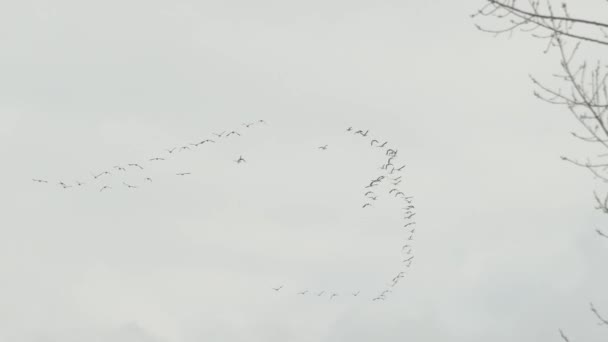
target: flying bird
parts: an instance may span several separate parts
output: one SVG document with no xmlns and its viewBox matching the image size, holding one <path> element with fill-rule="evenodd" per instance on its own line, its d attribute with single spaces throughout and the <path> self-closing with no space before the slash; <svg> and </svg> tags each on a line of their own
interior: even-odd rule
<svg viewBox="0 0 608 342">
<path fill-rule="evenodd" d="M 352 295 L 356 297 L 357 296 L 359 295 L 360 291 L 357 292 L 352 294 Z"/>
<path fill-rule="evenodd" d="M 176 173 L 176 175 L 181 176 L 189 175 L 192 173 L 187 172 L 189 173 Z"/>
<path fill-rule="evenodd" d="M 407 219 L 411 219 L 411 217 L 412 217 L 417 213 L 413 213 L 409 215 L 403 218 Z"/>
<path fill-rule="evenodd" d="M 138 187 L 136 186 L 134 186 L 129 184 L 125 182 L 123 182 L 124 185 L 131 189 L 132 188 L 134 189 Z"/>
<path fill-rule="evenodd" d="M 248 128 L 254 124 L 255 123 L 248 123 L 250 124 L 245 123 L 241 124 L 246 127 L 247 128 Z"/>
<path fill-rule="evenodd" d="M 64 189 L 65 189 L 72 187 L 68 185 L 63 182 L 59 182 L 58 184 Z"/>
<path fill-rule="evenodd" d="M 183 147 L 180 147 L 179 151 L 182 152 L 180 151 L 186 150 L 190 150 L 190 147 L 186 146 L 182 146 Z"/>
<path fill-rule="evenodd" d="M 364 196 L 365 196 L 372 194 L 376 194 L 372 191 L 369 191 L 365 193 Z"/>
<path fill-rule="evenodd" d="M 281 290 L 284 286 L 282 285 L 277 288 L 273 288 L 273 290 L 275 290 L 277 292 Z"/>
<path fill-rule="evenodd" d="M 300 295 L 304 295 L 309 292 L 308 291 L 308 290 L 303 291 L 298 293 Z"/>
<path fill-rule="evenodd" d="M 349 132 L 353 130 L 352 126 L 351 128 L 350 126 L 349 129 L 348 127 L 346 131 Z"/>
<path fill-rule="evenodd" d="M 178 147 L 173 147 L 175 148 L 167 149 L 167 150 L 171 155 L 177 148 Z"/>
<path fill-rule="evenodd" d="M 85 185 L 86 184 L 78 181 L 76 181 L 76 185 L 79 186 Z"/>
<path fill-rule="evenodd" d="M 401 166 L 402 167 L 395 169 L 398 171 L 404 170 L 402 169 L 405 168 L 406 165 L 405 165 Z"/>
<path fill-rule="evenodd" d="M 214 135 L 220 138 L 222 137 L 225 132 L 226 134 L 226 131 L 224 131 L 220 133 L 213 133 Z"/>
<path fill-rule="evenodd" d="M 246 162 L 246 160 L 241 156 L 240 155 L 239 159 L 235 160 L 236 163 Z"/>
<path fill-rule="evenodd" d="M 111 189 L 111 187 L 109 186 L 103 186 L 100 190 L 100 192 L 102 192 L 106 189 Z"/>
<path fill-rule="evenodd" d="M 325 150 L 327 149 L 328 145 L 326 145 L 318 147 L 318 149 Z"/>
<path fill-rule="evenodd" d="M 113 168 L 118 170 L 119 171 L 126 171 L 126 169 L 124 167 L 120 166 L 114 166 Z"/>
<path fill-rule="evenodd" d="M 152 182 L 152 179 L 149 177 L 148 177 L 143 180 L 146 181 Z"/>
<path fill-rule="evenodd" d="M 366 208 L 367 207 L 372 205 L 369 203 L 365 203 L 362 207 L 362 208 Z"/>
<path fill-rule="evenodd" d="M 40 179 L 32 179 L 32 181 L 39 183 L 48 183 L 48 181 Z"/>
<path fill-rule="evenodd" d="M 387 145 L 387 141 L 384 142 L 384 143 L 378 146 L 378 148 L 382 148 L 385 147 L 386 143 Z"/>
<path fill-rule="evenodd" d="M 405 224 L 403 228 L 406 228 L 411 225 L 415 225 L 417 223 L 415 222 L 410 222 L 406 224 Z"/>
<path fill-rule="evenodd" d="M 149 161 L 162 161 L 166 160 L 164 158 L 157 157 L 149 159 Z"/>
<path fill-rule="evenodd" d="M 228 137 L 235 134 L 239 136 L 241 136 L 241 134 L 235 131 L 232 131 L 230 132 L 225 136 Z"/>
<path fill-rule="evenodd" d="M 374 138 L 371 142 L 370 146 L 373 146 L 374 143 L 379 143 L 379 141 L 375 139 Z"/>
<path fill-rule="evenodd" d="M 107 171 L 105 171 L 97 175 L 93 175 L 94 178 L 96 179 L 101 176 L 104 175 L 111 175 L 111 173 Z"/>
<path fill-rule="evenodd" d="M 138 164 L 134 163 L 130 164 L 128 164 L 128 166 L 135 167 L 137 167 L 141 169 L 142 171 L 143 169 L 143 167 Z"/>
<path fill-rule="evenodd" d="M 339 295 L 336 293 L 332 293 L 330 297 L 330 300 L 334 298 L 332 297 L 335 297 Z"/>
<path fill-rule="evenodd" d="M 322 291 L 318 293 L 317 296 L 319 296 L 323 295 L 325 291 Z"/>
</svg>

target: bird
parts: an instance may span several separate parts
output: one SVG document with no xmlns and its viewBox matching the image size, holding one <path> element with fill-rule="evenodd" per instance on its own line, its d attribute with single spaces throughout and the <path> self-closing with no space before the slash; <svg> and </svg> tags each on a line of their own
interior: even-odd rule
<svg viewBox="0 0 608 342">
<path fill-rule="evenodd" d="M 39 183 L 48 183 L 48 181 L 40 179 L 32 179 L 32 181 Z"/>
<path fill-rule="evenodd" d="M 228 137 L 235 134 L 239 136 L 241 136 L 241 134 L 235 131 L 232 131 L 230 132 L 225 136 Z"/>
<path fill-rule="evenodd" d="M 359 295 L 360 291 L 357 292 L 352 294 L 352 295 L 356 297 L 357 296 Z"/>
<path fill-rule="evenodd" d="M 276 288 L 274 288 L 272 289 L 276 291 L 276 292 L 280 291 L 283 287 L 283 285 L 280 286 Z"/>
<path fill-rule="evenodd" d="M 180 147 L 179 151 L 182 152 L 180 151 L 186 150 L 190 150 L 190 147 L 186 146 L 182 146 L 183 147 Z"/>
<path fill-rule="evenodd" d="M 76 185 L 79 186 L 85 185 L 86 184 L 79 181 L 76 181 Z"/>
<path fill-rule="evenodd" d="M 62 189 L 66 189 L 72 187 L 68 185 L 61 181 L 58 183 L 58 184 L 64 188 Z"/>
<path fill-rule="evenodd" d="M 196 145 L 196 146 L 200 145 L 204 145 L 202 144 L 210 142 L 212 143 L 215 143 L 215 141 L 210 139 L 205 139 L 207 140 L 204 140 L 200 142 L 197 144 Z"/>
<path fill-rule="evenodd" d="M 361 130 L 358 131 L 354 134 L 359 134 L 363 136 L 364 137 L 366 137 L 369 132 L 369 130 L 367 130 L 364 132 Z"/>
<path fill-rule="evenodd" d="M 322 291 L 318 293 L 317 296 L 319 296 L 323 295 L 325 291 Z"/>
<path fill-rule="evenodd" d="M 386 146 L 385 145 L 389 142 L 385 141 L 384 143 L 378 146 L 378 148 L 382 148 Z"/>
<path fill-rule="evenodd" d="M 407 223 L 405 226 L 404 224 L 404 228 L 406 228 L 411 225 L 415 225 L 417 223 L 415 222 L 411 222 Z"/>
<path fill-rule="evenodd" d="M 126 171 L 126 169 L 124 167 L 120 166 L 114 166 L 113 168 L 118 170 L 119 171 Z"/>
<path fill-rule="evenodd" d="M 353 130 L 352 126 L 351 128 L 350 126 L 349 129 L 348 127 L 346 131 L 349 132 Z"/>
<path fill-rule="evenodd" d="M 171 154 L 178 148 L 176 147 L 174 147 L 170 149 L 167 149 L 167 151 Z"/>
<path fill-rule="evenodd" d="M 181 176 L 189 175 L 192 173 L 187 172 L 189 173 L 176 173 L 176 175 Z"/>
<path fill-rule="evenodd" d="M 143 167 L 138 164 L 134 163 L 130 163 L 132 164 L 128 164 L 128 166 L 135 167 L 137 167 L 141 169 L 142 171 L 143 169 Z"/>
<path fill-rule="evenodd" d="M 101 176 L 104 175 L 110 175 L 112 174 L 107 171 L 105 171 L 97 175 L 93 175 L 94 178 L 96 179 Z"/>
<path fill-rule="evenodd" d="M 247 128 L 248 128 L 254 124 L 255 123 L 248 123 L 250 124 L 245 123 L 241 124 L 246 127 Z"/>
<path fill-rule="evenodd" d="M 370 146 L 373 146 L 374 143 L 379 143 L 379 141 L 375 139 L 374 138 L 371 142 Z"/>
<path fill-rule="evenodd" d="M 327 149 L 328 145 L 326 145 L 318 147 L 318 149 L 325 150 Z"/>
<path fill-rule="evenodd" d="M 332 297 L 335 297 L 339 295 L 336 293 L 332 293 L 330 297 L 330 300 L 334 298 Z"/>
<path fill-rule="evenodd" d="M 414 256 L 412 256 L 407 259 L 403 260 L 403 262 L 408 262 L 413 260 Z"/>
<path fill-rule="evenodd" d="M 394 181 L 399 181 L 402 177 L 403 176 L 398 176 L 398 177 L 391 179 Z"/>
<path fill-rule="evenodd" d="M 214 135 L 221 138 L 222 137 L 225 132 L 226 134 L 226 131 L 224 131 L 220 133 L 213 133 Z"/>
<path fill-rule="evenodd" d="M 395 185 L 395 186 L 400 184 L 401 182 L 401 180 L 394 182 L 391 184 Z"/>
<path fill-rule="evenodd" d="M 402 251 L 407 248 L 410 248 L 412 246 L 408 244 L 406 244 L 402 246 Z"/>
<path fill-rule="evenodd" d="M 415 215 L 417 213 L 413 213 L 405 217 L 405 219 L 409 219 Z"/>
<path fill-rule="evenodd" d="M 400 189 L 394 188 L 390 190 L 389 193 L 390 194 L 396 191 L 400 191 L 398 190 Z"/>
<path fill-rule="evenodd" d="M 365 196 L 372 194 L 376 194 L 372 191 L 369 191 L 365 193 L 364 196 Z"/>
<path fill-rule="evenodd" d="M 135 186 L 128 184 L 125 182 L 122 183 L 129 188 L 137 188 L 137 186 Z"/>
<path fill-rule="evenodd" d="M 147 177 L 143 180 L 146 181 L 152 182 L 152 179 L 149 177 Z"/>
<path fill-rule="evenodd" d="M 400 192 L 395 193 L 395 197 L 399 196 L 400 195 L 406 196 L 405 195 L 403 192 L 399 191 Z"/>
<path fill-rule="evenodd" d="M 257 120 L 259 121 L 257 122 L 263 124 L 261 123 L 266 124 L 268 123 L 264 120 L 260 119 L 261 120 Z"/>
<path fill-rule="evenodd" d="M 309 291 L 307 290 L 301 292 L 297 293 L 300 295 L 304 295 Z"/>
<path fill-rule="evenodd" d="M 111 189 L 111 187 L 109 186 L 103 186 L 100 190 L 100 192 L 104 191 L 106 189 Z"/>
<path fill-rule="evenodd" d="M 241 156 L 240 155 L 239 159 L 235 160 L 236 163 L 246 162 L 246 160 Z"/>
<path fill-rule="evenodd" d="M 396 155 L 396 150 L 390 149 L 389 148 L 386 152 L 387 157 L 388 156 L 392 156 Z"/>
<path fill-rule="evenodd" d="M 149 159 L 149 161 L 162 161 L 166 160 L 164 158 L 157 157 Z"/>
<path fill-rule="evenodd" d="M 368 197 L 368 198 L 374 201 L 378 200 L 377 199 L 377 197 L 371 196 Z"/>
<path fill-rule="evenodd" d="M 369 203 L 365 203 L 362 207 L 362 208 L 366 208 L 367 207 L 372 205 Z"/>
</svg>

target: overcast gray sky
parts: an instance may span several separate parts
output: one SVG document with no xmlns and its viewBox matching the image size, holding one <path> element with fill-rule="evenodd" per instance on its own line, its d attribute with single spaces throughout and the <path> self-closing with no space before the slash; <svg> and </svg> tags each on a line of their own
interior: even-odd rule
<svg viewBox="0 0 608 342">
<path fill-rule="evenodd" d="M 528 73 L 545 76 L 556 70 L 558 60 L 542 53 L 544 45 L 521 35 L 511 40 L 477 32 L 469 16 L 483 1 L 342 1 L 254 1 L 126 0 L 82 1 L 0 0 L 0 147 L 2 154 L 0 248 L 0 341 L 33 342 L 356 341 L 557 341 L 560 327 L 575 341 L 605 341 L 607 328 L 598 326 L 588 309 L 589 300 L 608 313 L 606 264 L 608 244 L 593 233 L 606 220 L 593 210 L 592 191 L 597 184 L 584 172 L 560 161 L 559 155 L 582 156 L 586 150 L 568 135 L 577 125 L 564 109 L 539 102 L 532 96 Z M 401 266 L 399 250 L 404 237 L 397 204 L 384 200 L 371 210 L 361 210 L 363 187 L 384 160 L 364 139 L 345 134 L 347 126 L 370 129 L 370 135 L 399 149 L 399 161 L 407 163 L 403 189 L 417 198 L 415 261 L 407 276 L 383 303 L 370 300 Z M 164 149 L 197 141 L 232 127 L 243 131 L 243 136 L 182 153 L 154 167 L 146 159 L 167 153 Z M 94 181 L 90 174 L 135 161 L 147 165 L 144 171 Z M 294 294 L 305 289 L 341 293 L 334 300 Z M 582 11 L 606 11 L 606 4 L 592 0 L 579 2 Z M 87 185 L 64 191 L 56 183 L 78 181 Z M 240 123 L 265 119 L 268 124 L 245 130 Z M 54 184 L 34 184 L 30 178 L 46 178 Z M 241 154 L 248 160 L 243 166 L 232 162 Z M 129 192 L 122 180 L 141 187 Z M 176 177 L 175 172 L 191 172 L 190 177 Z M 107 183 L 113 191 L 98 192 Z M 278 294 L 270 287 L 285 285 Z M 362 297 L 348 296 L 359 289 Z M 316 149 L 328 143 L 327 152 Z"/>
</svg>

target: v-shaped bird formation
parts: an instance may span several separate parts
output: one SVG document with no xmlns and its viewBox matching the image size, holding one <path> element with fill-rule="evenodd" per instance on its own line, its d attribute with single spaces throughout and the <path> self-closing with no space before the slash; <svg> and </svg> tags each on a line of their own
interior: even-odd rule
<svg viewBox="0 0 608 342">
<path fill-rule="evenodd" d="M 367 298 L 373 301 L 384 301 L 405 276 L 412 265 L 414 257 L 414 238 L 416 230 L 414 218 L 416 214 L 412 196 L 403 191 L 401 187 L 405 180 L 403 174 L 406 164 L 398 163 L 399 157 L 399 150 L 394 147 L 389 147 L 389 142 L 370 137 L 370 131 L 348 127 L 346 133 L 366 141 L 367 148 L 375 149 L 384 161 L 378 168 L 379 174 L 363 182 L 361 187 L 362 199 L 361 210 L 373 210 L 381 197 L 401 203 L 402 229 L 405 233 L 404 241 L 399 254 L 402 258 L 400 267 L 390 278 L 385 287 L 377 292 L 364 295 L 357 289 L 352 289 L 348 291 L 332 291 L 325 289 L 299 289 L 292 294 L 299 296 L 306 296 L 325 297 L 331 300 L 347 297 L 352 298 Z M 224 140 L 242 136 L 241 132 L 234 130 L 229 131 L 213 132 L 213 139 L 206 137 L 196 142 L 173 147 L 165 149 L 163 153 L 148 158 L 144 161 L 127 163 L 126 165 L 115 165 L 107 170 L 92 173 L 89 179 L 85 182 L 77 180 L 72 183 L 66 183 L 60 179 L 56 184 L 64 190 L 82 187 L 90 187 L 101 193 L 117 190 L 104 182 L 107 177 L 120 176 L 136 171 L 141 173 L 153 167 L 157 163 L 161 163 L 171 159 L 174 154 L 192 150 L 208 144 L 215 144 L 220 143 Z M 139 183 L 133 184 L 123 180 L 121 187 L 128 191 L 135 191 L 141 187 L 148 186 L 153 183 L 153 178 L 143 174 Z M 254 122 L 241 124 L 245 130 L 256 126 L 268 124 L 263 120 L 258 120 Z M 32 181 L 38 184 L 51 185 L 54 184 L 48 180 L 33 177 Z M 190 177 L 194 173 L 186 171 L 174 172 L 176 177 Z M 236 164 L 248 162 L 242 154 L 231 160 Z M 286 293 L 284 285 L 271 288 L 276 293 Z M 332 150 L 325 144 L 316 148 L 327 154 Z"/>
</svg>

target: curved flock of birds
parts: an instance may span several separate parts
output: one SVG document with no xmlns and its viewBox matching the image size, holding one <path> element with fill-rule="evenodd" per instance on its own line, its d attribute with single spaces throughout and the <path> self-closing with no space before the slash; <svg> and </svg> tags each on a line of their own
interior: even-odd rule
<svg viewBox="0 0 608 342">
<path fill-rule="evenodd" d="M 200 141 L 166 149 L 163 153 L 149 158 L 143 162 L 131 163 L 124 165 L 115 165 L 111 168 L 91 174 L 91 178 L 86 182 L 82 182 L 78 179 L 72 183 L 67 183 L 62 180 L 58 181 L 56 184 L 65 190 L 76 187 L 92 186 L 96 185 L 95 189 L 101 192 L 106 192 L 115 189 L 111 186 L 104 183 L 104 179 L 113 175 L 125 175 L 132 170 L 144 171 L 156 163 L 167 161 L 176 153 L 188 151 L 198 148 L 206 144 L 214 144 L 219 143 L 223 140 L 242 136 L 241 132 L 234 130 L 226 130 L 219 133 L 213 133 L 212 139 L 203 137 Z M 123 181 L 122 186 L 126 189 L 136 189 L 148 183 L 153 183 L 152 177 L 147 176 L 142 176 L 139 184 L 131 184 Z M 242 123 L 242 128 L 247 129 L 256 126 L 267 124 L 265 120 L 259 120 L 249 123 Z M 44 184 L 52 184 L 48 180 L 33 178 L 33 182 Z M 246 159 L 241 155 L 233 161 L 237 164 L 245 163 Z M 191 175 L 191 172 L 176 172 L 176 176 L 182 177 Z"/>
<path fill-rule="evenodd" d="M 397 164 L 399 149 L 387 147 L 388 141 L 381 142 L 369 136 L 369 130 L 356 130 L 352 127 L 348 127 L 346 133 L 368 140 L 370 147 L 377 150 L 385 160 L 379 168 L 380 174 L 366 181 L 362 187 L 363 210 L 371 210 L 380 196 L 386 196 L 403 204 L 402 211 L 403 228 L 407 236 L 401 247 L 401 267 L 381 291 L 368 297 L 373 301 L 384 301 L 405 276 L 414 259 L 413 250 L 416 222 L 412 219 L 416 214 L 412 196 L 408 196 L 400 187 L 403 180 L 403 172 L 406 166 Z M 166 149 L 165 153 L 149 158 L 144 162 L 130 163 L 123 165 L 115 165 L 110 169 L 91 174 L 91 178 L 86 183 L 77 180 L 72 183 L 66 183 L 60 179 L 56 184 L 64 190 L 76 187 L 94 186 L 100 192 L 113 191 L 112 186 L 103 183 L 105 178 L 114 175 L 123 175 L 132 170 L 144 171 L 154 164 L 168 160 L 173 154 L 195 149 L 206 144 L 215 144 L 232 137 L 241 136 L 241 132 L 234 130 L 213 133 L 212 139 L 204 138 L 195 143 L 191 143 Z M 306 289 L 301 289 L 293 294 L 300 296 L 309 296 L 326 297 L 332 300 L 339 296 L 359 297 L 362 291 L 352 291 L 348 293 L 344 293 L 321 290 L 314 291 Z M 143 175 L 139 184 L 132 184 L 122 181 L 123 187 L 128 190 L 135 189 L 153 182 L 151 177 Z M 254 122 L 241 124 L 244 129 L 267 124 L 265 120 L 258 120 Z M 52 184 L 49 180 L 35 178 L 31 181 L 42 184 Z M 237 164 L 246 163 L 246 159 L 241 155 L 232 161 Z M 285 292 L 284 285 L 272 288 L 276 293 Z M 189 176 L 192 172 L 178 172 L 174 174 L 179 177 Z M 324 151 L 328 150 L 328 145 L 318 146 L 319 151 Z"/>
<path fill-rule="evenodd" d="M 370 147 L 378 150 L 385 160 L 379 168 L 380 174 L 366 182 L 363 188 L 363 200 L 362 209 L 370 210 L 382 194 L 402 203 L 402 213 L 403 227 L 407 236 L 401 247 L 401 267 L 381 291 L 368 297 L 373 301 L 384 301 L 405 276 L 407 271 L 411 268 L 414 257 L 413 252 L 414 238 L 416 230 L 416 223 L 413 218 L 416 214 L 412 196 L 407 195 L 400 187 L 403 180 L 403 174 L 406 164 L 395 164 L 398 159 L 398 148 L 387 147 L 388 141 L 381 142 L 369 136 L 369 130 L 356 130 L 352 127 L 348 127 L 345 132 L 368 140 Z M 315 296 L 320 297 L 324 296 L 331 300 L 339 296 L 359 297 L 362 291 L 343 293 L 324 290 L 313 291 L 305 289 L 294 293 L 299 296 Z M 272 288 L 277 294 L 284 289 L 284 285 Z M 328 149 L 328 145 L 318 146 L 318 149 L 324 151 Z"/>
</svg>

